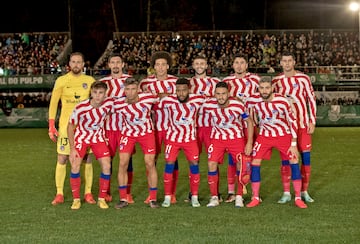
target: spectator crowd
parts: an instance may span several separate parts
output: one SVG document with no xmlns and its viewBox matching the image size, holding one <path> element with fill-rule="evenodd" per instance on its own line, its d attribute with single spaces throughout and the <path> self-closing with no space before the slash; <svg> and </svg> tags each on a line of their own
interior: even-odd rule
<svg viewBox="0 0 360 244">
<path fill-rule="evenodd" d="M 290 51 L 296 55 L 297 69 L 307 73 L 329 73 L 336 74 L 338 80 L 345 79 L 360 79 L 360 70 L 356 67 L 360 65 L 359 41 L 357 32 L 341 30 L 258 30 L 248 30 L 246 31 L 189 32 L 150 33 L 148 36 L 144 33 L 116 33 L 99 61 L 93 67 L 86 61 L 86 70 L 88 74 L 101 76 L 108 74 L 107 57 L 112 52 L 120 53 L 125 63 L 124 72 L 133 75 L 145 76 L 153 72 L 150 66 L 150 58 L 156 51 L 166 51 L 171 53 L 173 62 L 170 68 L 170 73 L 180 76 L 193 75 L 191 63 L 195 56 L 201 55 L 207 57 L 209 66 L 207 73 L 211 76 L 224 77 L 232 72 L 232 62 L 235 54 L 240 53 L 245 54 L 249 61 L 249 71 L 256 73 L 275 73 L 280 72 L 279 62 L 282 51 Z M 69 41 L 69 33 L 14 33 L 12 34 L 0 34 L 0 76 L 61 74 L 67 71 L 66 62 L 60 65 L 59 58 L 63 53 Z M 1 107 L 12 106 L 39 107 L 48 106 L 49 96 L 48 92 L 32 93 L 12 93 L 5 92 L 0 97 Z M 359 100 L 340 100 L 335 103 L 342 105 L 360 104 Z M 317 99 L 318 105 L 326 105 L 333 104 L 333 101 L 325 101 Z"/>
<path fill-rule="evenodd" d="M 157 51 L 167 51 L 171 53 L 173 60 L 171 72 L 178 75 L 184 75 L 191 74 L 191 60 L 198 55 L 202 55 L 208 58 L 209 67 L 208 74 L 216 76 L 223 76 L 230 73 L 232 60 L 236 53 L 241 53 L 247 55 L 249 62 L 249 71 L 257 73 L 277 72 L 281 69 L 278 66 L 281 52 L 290 51 L 296 55 L 297 66 L 304 72 L 331 73 L 337 72 L 333 69 L 340 66 L 347 68 L 337 69 L 342 73 L 358 71 L 356 67 L 360 65 L 359 39 L 356 32 L 351 31 L 329 30 L 301 30 L 285 31 L 275 30 L 262 31 L 248 30 L 250 31 L 214 32 L 185 32 L 151 33 L 147 35 L 143 33 L 114 33 L 112 44 L 104 53 L 118 52 L 124 57 L 126 64 L 126 72 L 133 75 L 145 75 L 152 71 L 149 66 L 149 60 L 152 54 Z M 0 76 L 19 75 L 57 74 L 66 72 L 66 67 L 60 65 L 58 59 L 69 39 L 68 33 L 17 33 L 13 34 L 0 34 Z M 87 63 L 87 70 L 93 70 L 95 74 L 104 74 L 106 70 L 106 55 L 103 55 L 94 67 Z"/>
<path fill-rule="evenodd" d="M 322 31 L 305 30 L 301 31 L 270 31 L 266 33 L 253 31 L 204 33 L 179 33 L 157 34 L 123 34 L 119 33 L 114 36 L 113 43 L 105 53 L 118 52 L 125 58 L 127 72 L 131 74 L 145 74 L 149 69 L 149 59 L 155 51 L 168 51 L 173 55 L 172 73 L 180 75 L 191 73 L 191 60 L 198 55 L 202 55 L 208 58 L 209 66 L 209 74 L 216 76 L 226 75 L 230 73 L 232 60 L 236 53 L 245 54 L 248 58 L 250 71 L 258 73 L 276 72 L 280 70 L 278 66 L 281 53 L 286 50 L 296 54 L 297 67 L 301 67 L 304 72 L 312 72 L 327 73 L 336 72 L 331 67 L 360 65 L 359 43 L 357 33 L 350 31 Z M 106 59 L 93 68 L 101 70 L 105 69 Z M 346 72 L 347 68 L 341 71 Z"/>
<path fill-rule="evenodd" d="M 62 68 L 57 59 L 63 51 L 65 46 L 69 39 L 67 33 L 35 33 L 31 34 L 25 33 L 17 33 L 13 34 L 0 34 L 0 48 L 1 52 L 0 59 L 0 75 L 6 76 L 17 75 L 28 75 L 51 74 L 63 72 Z"/>
</svg>

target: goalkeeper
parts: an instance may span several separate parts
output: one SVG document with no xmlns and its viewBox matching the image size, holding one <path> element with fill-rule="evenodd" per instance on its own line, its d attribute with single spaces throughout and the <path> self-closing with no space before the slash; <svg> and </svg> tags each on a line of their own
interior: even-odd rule
<svg viewBox="0 0 360 244">
<path fill-rule="evenodd" d="M 55 174 L 55 181 L 57 192 L 52 204 L 53 205 L 64 203 L 64 184 L 66 176 L 66 164 L 69 158 L 70 148 L 67 132 L 67 127 L 70 116 L 76 104 L 88 98 L 89 97 L 91 84 L 95 81 L 93 77 L 83 74 L 83 70 L 85 62 L 83 54 L 79 52 L 75 52 L 70 55 L 69 66 L 70 70 L 68 73 L 57 78 L 52 93 L 49 109 L 49 136 L 52 141 L 57 142 L 57 160 Z M 85 187 L 85 193 L 84 198 L 87 203 L 92 204 L 96 204 L 91 192 L 93 177 L 93 167 L 89 155 L 83 160 L 86 161 L 84 165 Z M 55 121 L 59 104 L 60 100 L 61 109 L 59 121 L 59 131 L 56 130 Z"/>
</svg>

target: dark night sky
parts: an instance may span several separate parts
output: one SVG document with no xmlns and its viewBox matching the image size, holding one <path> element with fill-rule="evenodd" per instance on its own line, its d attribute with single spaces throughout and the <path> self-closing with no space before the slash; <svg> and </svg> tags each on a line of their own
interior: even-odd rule
<svg viewBox="0 0 360 244">
<path fill-rule="evenodd" d="M 340 0 L 252 0 L 248 1 L 238 0 L 185 0 L 181 1 L 167 0 L 151 0 L 152 4 L 150 31 L 172 30 L 170 31 L 189 30 L 234 30 L 257 29 L 319 29 L 323 28 L 344 29 L 358 29 L 357 14 L 348 11 L 348 1 Z M 112 34 L 116 29 L 112 8 L 112 0 L 61 0 L 55 1 L 35 0 L 20 3 L 16 1 L 8 1 L 2 2 L 2 12 L 0 16 L 0 32 L 4 33 L 25 32 L 42 32 L 71 31 L 75 49 L 85 49 L 84 52 L 98 56 L 98 52 L 104 49 L 108 40 L 112 38 Z M 114 4 L 118 30 L 124 32 L 147 31 L 146 17 L 147 0 L 113 0 Z M 212 21 L 210 2 L 214 2 L 214 21 Z M 70 1 L 71 17 L 69 18 L 69 8 L 68 1 Z"/>
</svg>

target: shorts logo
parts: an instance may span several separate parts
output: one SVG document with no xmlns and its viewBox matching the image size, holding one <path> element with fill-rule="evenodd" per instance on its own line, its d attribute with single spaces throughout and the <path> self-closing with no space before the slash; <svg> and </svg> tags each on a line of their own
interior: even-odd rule
<svg viewBox="0 0 360 244">
<path fill-rule="evenodd" d="M 150 153 L 154 151 L 156 149 L 148 149 L 147 151 Z"/>
</svg>

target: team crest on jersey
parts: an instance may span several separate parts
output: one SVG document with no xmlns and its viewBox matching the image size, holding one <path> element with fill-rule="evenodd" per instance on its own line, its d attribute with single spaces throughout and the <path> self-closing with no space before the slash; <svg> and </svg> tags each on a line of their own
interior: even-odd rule
<svg viewBox="0 0 360 244">
<path fill-rule="evenodd" d="M 65 149 L 65 148 L 62 144 L 60 147 L 61 152 L 62 151 L 66 150 Z"/>
<path fill-rule="evenodd" d="M 227 117 L 231 120 L 235 118 L 234 117 L 233 115 L 229 115 L 229 117 Z"/>
<path fill-rule="evenodd" d="M 147 109 L 147 107 L 145 106 L 142 107 L 142 112 L 145 112 Z"/>
<path fill-rule="evenodd" d="M 273 112 L 271 113 L 275 114 L 279 113 L 279 111 L 275 109 L 271 111 Z"/>
<path fill-rule="evenodd" d="M 207 86 L 210 86 L 211 84 L 210 80 L 209 82 L 208 80 L 206 83 Z"/>
<path fill-rule="evenodd" d="M 250 86 L 251 83 L 248 81 L 246 81 L 245 85 L 248 86 Z"/>
<path fill-rule="evenodd" d="M 195 106 L 193 105 L 191 105 L 190 108 L 191 111 L 195 110 Z"/>
<path fill-rule="evenodd" d="M 85 90 L 86 89 L 88 88 L 88 84 L 87 83 L 83 83 L 82 86 Z"/>
<path fill-rule="evenodd" d="M 295 83 L 293 83 L 293 87 L 294 89 L 298 89 L 299 88 L 299 84 Z"/>
<path fill-rule="evenodd" d="M 238 93 L 239 98 L 240 97 L 243 97 L 245 95 L 241 93 Z"/>
</svg>

